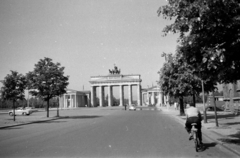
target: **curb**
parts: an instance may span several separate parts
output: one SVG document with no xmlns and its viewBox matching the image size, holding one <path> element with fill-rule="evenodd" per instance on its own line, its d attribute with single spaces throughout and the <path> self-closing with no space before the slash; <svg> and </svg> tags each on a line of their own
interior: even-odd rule
<svg viewBox="0 0 240 158">
<path fill-rule="evenodd" d="M 217 135 L 218 135 L 223 137 L 225 137 L 220 134 L 213 131 L 206 131 L 208 130 L 204 127 L 202 127 L 202 130 L 205 132 L 202 132 L 202 135 L 206 138 L 217 143 L 219 145 L 220 145 L 227 150 L 232 153 L 238 156 L 239 158 L 240 156 L 240 151 L 235 150 L 228 147 L 229 145 L 230 144 L 226 144 L 226 145 L 222 142 L 216 139 L 212 138 L 205 133 L 211 133 L 211 134 L 216 136 Z M 180 124 L 184 125 L 184 123 L 183 119 L 178 116 L 172 115 L 170 116 L 173 116 L 176 120 L 177 118 L 177 120 Z M 170 110 L 164 110 L 166 109 L 160 111 L 162 111 L 167 113 L 169 112 L 166 112 Z M 230 145 L 233 146 L 235 145 Z"/>
<path fill-rule="evenodd" d="M 233 153 L 239 157 L 240 157 L 240 152 L 236 150 L 232 149 L 229 147 L 227 146 L 233 146 L 229 144 L 224 145 L 226 144 L 216 139 L 212 138 L 206 134 L 203 134 L 206 138 L 216 142 L 216 143 L 220 145 L 226 149 Z M 222 135 L 213 131 L 206 131 L 205 127 L 204 129 L 204 132 L 208 132 L 206 133 L 210 132 L 215 135 L 219 135 L 222 136 Z"/>
</svg>

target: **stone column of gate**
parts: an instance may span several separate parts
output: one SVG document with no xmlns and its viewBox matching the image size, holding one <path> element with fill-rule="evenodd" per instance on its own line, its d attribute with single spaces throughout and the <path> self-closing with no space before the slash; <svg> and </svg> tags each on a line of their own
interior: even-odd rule
<svg viewBox="0 0 240 158">
<path fill-rule="evenodd" d="M 164 96 L 164 105 L 166 106 L 167 105 L 166 102 L 166 96 Z"/>
<path fill-rule="evenodd" d="M 95 107 L 95 102 L 96 104 L 95 100 L 97 99 L 95 99 L 96 95 L 95 96 L 96 91 L 95 93 L 96 88 L 93 86 L 91 88 L 91 107 Z"/>
<path fill-rule="evenodd" d="M 69 108 L 72 108 L 72 94 L 70 94 L 70 104 Z"/>
<path fill-rule="evenodd" d="M 152 104 L 155 105 L 155 92 L 152 92 L 152 98 L 151 96 L 152 102 Z"/>
<path fill-rule="evenodd" d="M 132 103 L 132 85 L 129 85 L 129 99 L 128 97 L 129 101 L 129 105 L 133 104 Z"/>
<path fill-rule="evenodd" d="M 161 106 L 162 104 L 162 94 L 163 93 L 159 92 L 158 97 L 158 106 Z"/>
<path fill-rule="evenodd" d="M 108 106 L 111 107 L 112 105 L 112 99 L 113 101 L 112 96 L 112 86 L 109 85 L 108 88 Z"/>
<path fill-rule="evenodd" d="M 99 107 L 102 107 L 103 105 L 103 86 L 99 86 Z"/>
<path fill-rule="evenodd" d="M 63 108 L 66 108 L 66 95 L 64 93 L 63 98 Z"/>
<path fill-rule="evenodd" d="M 150 105 L 150 101 L 149 92 L 147 90 L 147 104 Z"/>
<path fill-rule="evenodd" d="M 139 84 L 137 89 L 138 99 L 138 105 L 141 106 L 142 106 L 141 92 L 141 85 Z"/>
<path fill-rule="evenodd" d="M 143 103 L 146 107 L 147 103 L 147 92 L 144 92 L 142 96 L 142 105 Z"/>
<path fill-rule="evenodd" d="M 161 96 L 162 101 L 161 99 L 162 103 L 161 101 L 162 107 L 164 104 L 164 100 L 165 102 L 164 97 L 164 93 L 162 91 L 162 98 Z"/>
<path fill-rule="evenodd" d="M 75 108 L 77 108 L 77 94 L 75 94 Z"/>
<path fill-rule="evenodd" d="M 142 103 L 146 102 L 144 100 L 144 93 L 142 93 Z"/>
<path fill-rule="evenodd" d="M 124 89 L 123 85 L 120 85 L 120 105 L 118 106 L 123 106 L 124 102 L 124 92 L 123 87 Z"/>
<path fill-rule="evenodd" d="M 91 94 L 88 94 L 87 97 L 87 107 L 91 106 L 89 105 L 91 96 Z"/>
<path fill-rule="evenodd" d="M 105 104 L 105 89 L 104 86 L 102 90 L 103 102 L 103 106 L 107 106 Z"/>
</svg>

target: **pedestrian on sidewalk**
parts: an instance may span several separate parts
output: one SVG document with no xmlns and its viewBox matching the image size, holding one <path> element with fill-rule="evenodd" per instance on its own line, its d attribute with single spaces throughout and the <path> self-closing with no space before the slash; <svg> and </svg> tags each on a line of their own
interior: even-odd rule
<svg viewBox="0 0 240 158">
<path fill-rule="evenodd" d="M 174 109 L 177 110 L 178 110 L 178 103 L 176 101 L 174 104 Z"/>
</svg>

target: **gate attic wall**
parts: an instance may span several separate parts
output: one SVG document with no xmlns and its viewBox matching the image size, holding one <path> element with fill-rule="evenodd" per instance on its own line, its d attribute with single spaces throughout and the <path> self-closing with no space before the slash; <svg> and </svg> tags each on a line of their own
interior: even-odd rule
<svg viewBox="0 0 240 158">
<path fill-rule="evenodd" d="M 119 88 L 120 104 L 119 106 L 123 106 L 124 102 L 124 86 L 128 86 L 129 96 L 129 105 L 132 104 L 132 86 L 137 86 L 137 98 L 138 105 L 142 105 L 141 92 L 141 81 L 142 83 L 141 76 L 139 75 L 128 75 L 114 74 L 110 74 L 112 75 L 102 76 L 95 76 L 91 77 L 90 81 L 89 81 L 91 85 L 91 95 L 92 93 L 91 102 L 91 106 L 95 107 L 96 105 L 96 88 L 99 87 L 99 106 L 103 106 L 104 98 L 104 87 L 108 87 L 108 106 L 112 106 L 113 104 L 113 95 L 112 88 L 116 86 L 120 87 Z"/>
</svg>

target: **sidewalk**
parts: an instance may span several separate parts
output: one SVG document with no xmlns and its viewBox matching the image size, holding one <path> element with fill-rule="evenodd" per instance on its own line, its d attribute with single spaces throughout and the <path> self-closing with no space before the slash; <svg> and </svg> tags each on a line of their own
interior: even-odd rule
<svg viewBox="0 0 240 158">
<path fill-rule="evenodd" d="M 215 115 L 214 111 L 207 111 L 207 123 L 204 123 L 204 121 L 202 121 L 202 129 L 203 137 L 204 137 L 221 145 L 227 149 L 234 153 L 240 157 L 240 116 L 235 116 L 228 112 L 221 111 L 217 111 L 218 121 L 218 127 L 216 127 L 215 116 Z M 180 116 L 180 114 L 179 110 L 175 110 L 174 107 L 166 108 L 168 107 L 160 107 L 161 111 L 172 116 L 178 120 L 183 126 L 185 125 L 186 117 L 184 116 Z M 201 113 L 203 114 L 202 110 Z"/>
</svg>

